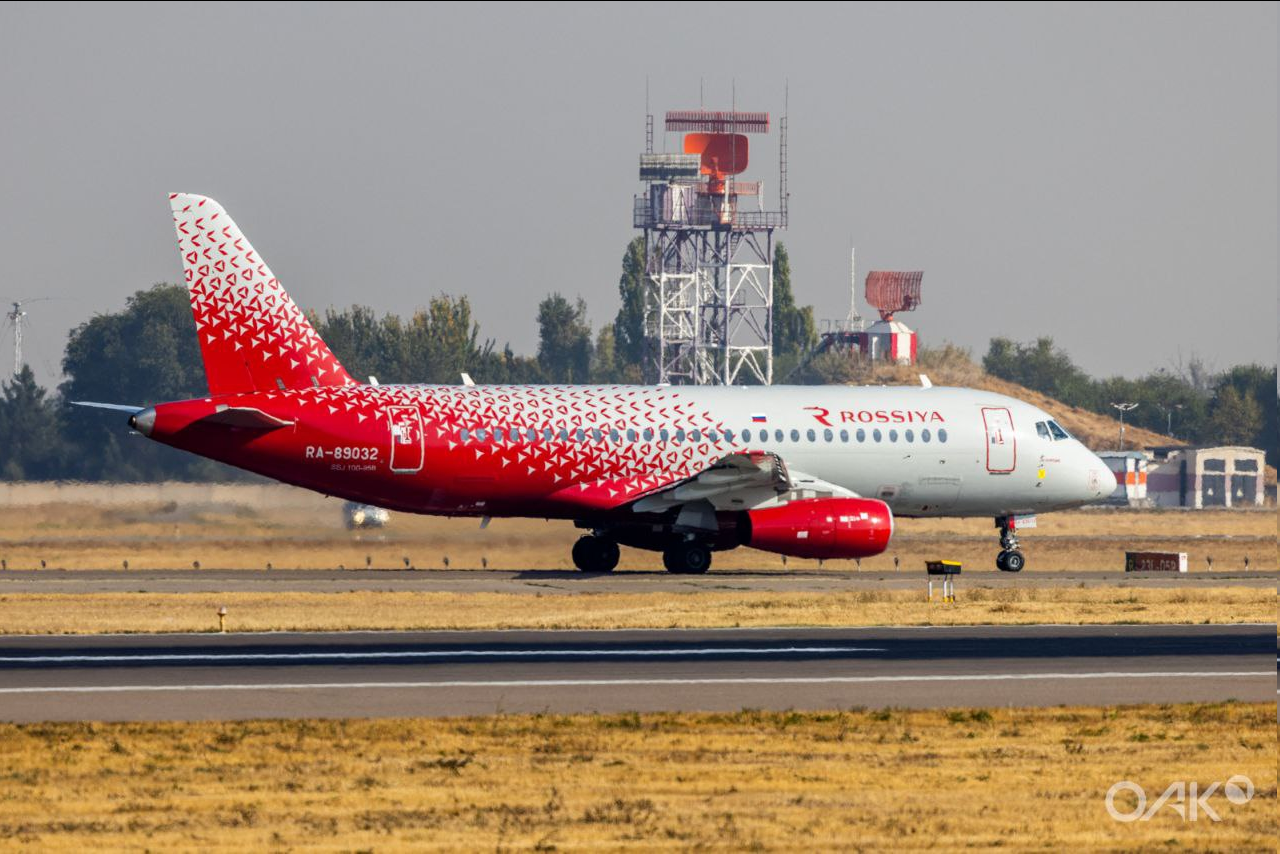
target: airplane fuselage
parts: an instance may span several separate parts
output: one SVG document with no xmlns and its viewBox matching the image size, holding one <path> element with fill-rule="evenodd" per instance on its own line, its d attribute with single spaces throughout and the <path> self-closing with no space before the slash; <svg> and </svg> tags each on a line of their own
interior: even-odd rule
<svg viewBox="0 0 1280 854">
<path fill-rule="evenodd" d="M 1043 435 L 1051 416 L 1019 400 L 978 390 L 932 387 L 400 386 L 353 385 L 225 396 L 160 405 L 151 436 L 157 440 L 288 482 L 345 498 L 416 513 L 587 518 L 611 512 L 694 475 L 730 453 L 761 451 L 778 455 L 793 472 L 802 472 L 861 496 L 881 499 L 899 516 L 1003 516 L 1061 509 L 1104 498 L 1115 484 L 1104 464 L 1076 440 Z M 278 429 L 203 427 L 197 421 L 220 408 L 254 408 L 287 425 Z"/>
</svg>

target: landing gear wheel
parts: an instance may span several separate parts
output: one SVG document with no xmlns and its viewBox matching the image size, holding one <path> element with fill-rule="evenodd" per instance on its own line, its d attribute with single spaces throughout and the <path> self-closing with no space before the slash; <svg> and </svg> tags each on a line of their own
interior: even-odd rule
<svg viewBox="0 0 1280 854">
<path fill-rule="evenodd" d="M 1025 559 L 1022 553 L 1018 549 L 1018 542 L 1016 530 L 1014 523 L 1014 516 L 996 517 L 996 524 L 1001 533 L 1000 540 L 1002 550 L 998 555 L 996 561 L 997 570 L 1008 572 L 1019 572 L 1025 567 Z"/>
<path fill-rule="evenodd" d="M 573 546 L 572 557 L 575 567 L 584 572 L 612 572 L 619 562 L 620 551 L 617 543 L 603 537 L 588 535 L 580 538 Z"/>
<path fill-rule="evenodd" d="M 703 574 L 709 569 L 711 561 L 711 551 L 706 545 L 696 542 L 681 542 L 663 551 L 663 562 L 666 569 L 672 573 L 683 574 Z"/>
</svg>

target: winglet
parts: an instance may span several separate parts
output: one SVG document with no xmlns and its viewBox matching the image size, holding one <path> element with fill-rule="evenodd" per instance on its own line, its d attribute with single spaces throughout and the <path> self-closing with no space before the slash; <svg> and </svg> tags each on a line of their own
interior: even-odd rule
<svg viewBox="0 0 1280 854">
<path fill-rule="evenodd" d="M 918 374 L 922 388 L 932 388 L 933 384 L 926 374 Z"/>
</svg>

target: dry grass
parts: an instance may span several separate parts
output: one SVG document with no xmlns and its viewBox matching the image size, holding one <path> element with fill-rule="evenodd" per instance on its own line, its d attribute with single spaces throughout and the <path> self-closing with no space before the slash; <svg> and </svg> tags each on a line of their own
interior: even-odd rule
<svg viewBox="0 0 1280 854">
<path fill-rule="evenodd" d="M 966 625 L 1274 622 L 1277 610 L 1274 589 L 1237 587 L 1182 590 L 1111 587 L 965 589 L 961 579 L 957 604 L 925 602 L 923 579 L 920 591 L 892 590 L 833 592 L 750 592 L 537 594 L 352 591 L 340 593 L 279 592 L 275 593 L 164 594 L 148 593 L 18 594 L 0 597 L 0 634 L 214 631 L 217 626 L 216 610 L 226 606 L 230 631 L 376 629 L 380 630 L 533 628 L 542 629 L 690 628 L 776 626 Z"/>
<path fill-rule="evenodd" d="M 9 844 L 51 850 L 121 849 L 256 850 L 301 847 L 320 850 L 881 850 L 919 848 L 1275 850 L 1275 706 L 1229 703 L 1131 707 L 799 713 L 551 715 L 452 719 L 9 725 L 0 728 L 0 834 Z M 1257 786 L 1253 801 L 1237 807 L 1218 794 L 1209 801 L 1223 821 L 1183 821 L 1168 807 L 1148 822 L 1118 823 L 1104 811 L 1105 792 L 1115 781 L 1133 780 L 1154 796 L 1175 780 L 1197 781 L 1201 786 L 1247 774 Z"/>
<path fill-rule="evenodd" d="M 154 568 L 190 568 L 197 562 L 204 568 L 260 569 L 393 567 L 440 568 L 447 557 L 451 568 L 570 569 L 570 547 L 580 533 L 570 523 L 514 519 L 497 519 L 482 531 L 476 521 L 395 514 L 388 529 L 353 534 L 341 526 L 338 503 L 317 497 L 312 504 L 258 511 L 232 505 L 192 506 L 153 503 L 121 507 L 58 504 L 10 508 L 0 516 L 0 557 L 10 569 L 41 567 L 75 569 Z M 1214 569 L 1241 570 L 1247 556 L 1253 569 L 1276 568 L 1276 516 L 1268 512 L 1208 511 L 1127 512 L 1092 510 L 1045 515 L 1037 528 L 1022 534 L 1030 570 L 1122 570 L 1125 550 L 1187 551 L 1193 571 L 1206 570 L 1212 557 Z M 895 556 L 903 567 L 920 569 L 925 560 L 943 557 L 962 560 L 969 567 L 992 568 L 998 540 L 990 519 L 903 519 L 888 553 L 862 562 L 864 571 L 893 570 Z M 747 548 L 716 556 L 717 568 L 784 569 L 783 558 Z M 620 569 L 656 569 L 661 563 L 654 554 L 625 548 Z M 816 568 L 816 562 L 792 559 L 787 568 Z M 827 568 L 852 570 L 852 561 L 826 563 Z"/>
</svg>

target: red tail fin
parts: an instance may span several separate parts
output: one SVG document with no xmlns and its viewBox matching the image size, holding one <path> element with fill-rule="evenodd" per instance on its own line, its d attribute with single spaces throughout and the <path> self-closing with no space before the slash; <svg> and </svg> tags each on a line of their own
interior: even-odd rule
<svg viewBox="0 0 1280 854">
<path fill-rule="evenodd" d="M 215 394 L 355 384 L 223 208 L 214 200 L 197 195 L 173 193 L 170 200 L 210 393 Z"/>
</svg>

